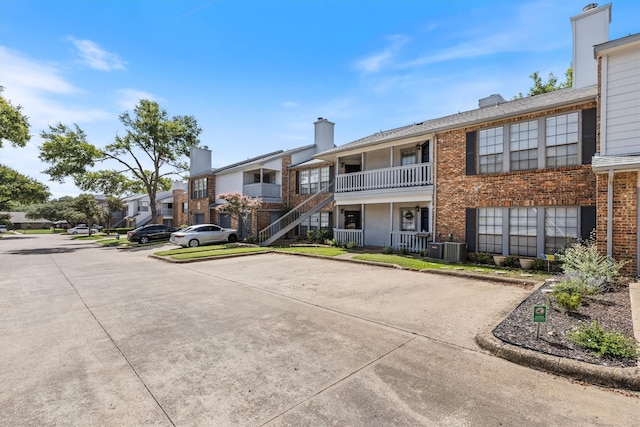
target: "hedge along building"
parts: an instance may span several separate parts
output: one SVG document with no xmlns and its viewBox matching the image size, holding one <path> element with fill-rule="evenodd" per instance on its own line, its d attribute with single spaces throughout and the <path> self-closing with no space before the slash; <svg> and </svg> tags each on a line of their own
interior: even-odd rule
<svg viewBox="0 0 640 427">
<path fill-rule="evenodd" d="M 638 233 L 640 225 L 640 33 L 626 37 L 600 44 L 595 46 L 594 53 L 598 64 L 599 136 L 598 153 L 593 160 L 593 169 L 597 177 L 597 229 L 599 248 L 602 252 L 618 260 L 624 260 L 628 262 L 625 273 L 640 275 L 640 237 Z"/>
</svg>

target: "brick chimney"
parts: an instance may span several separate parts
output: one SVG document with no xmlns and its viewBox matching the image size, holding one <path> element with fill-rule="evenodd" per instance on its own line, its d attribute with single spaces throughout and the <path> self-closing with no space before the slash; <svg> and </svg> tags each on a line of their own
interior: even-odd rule
<svg viewBox="0 0 640 427">
<path fill-rule="evenodd" d="M 580 14 L 571 18 L 573 45 L 573 56 L 572 60 L 573 74 L 573 89 L 577 89 L 597 84 L 597 62 L 594 58 L 594 46 L 609 41 L 609 24 L 611 21 L 611 3 L 598 7 L 597 3 L 592 3 L 585 6 Z"/>
</svg>

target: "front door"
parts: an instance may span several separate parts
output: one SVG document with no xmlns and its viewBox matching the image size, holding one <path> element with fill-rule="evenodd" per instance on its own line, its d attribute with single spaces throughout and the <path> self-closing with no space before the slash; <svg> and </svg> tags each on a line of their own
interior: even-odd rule
<svg viewBox="0 0 640 427">
<path fill-rule="evenodd" d="M 344 216 L 345 214 L 345 229 L 361 229 L 361 212 L 359 211 L 345 211 Z"/>
</svg>

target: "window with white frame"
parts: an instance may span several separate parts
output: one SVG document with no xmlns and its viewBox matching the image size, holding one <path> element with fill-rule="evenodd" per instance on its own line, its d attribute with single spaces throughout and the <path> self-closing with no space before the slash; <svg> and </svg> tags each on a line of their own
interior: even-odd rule
<svg viewBox="0 0 640 427">
<path fill-rule="evenodd" d="M 481 252 L 485 252 L 502 254 L 503 250 L 502 240 L 503 228 L 502 208 L 478 208 L 478 250 Z"/>
<path fill-rule="evenodd" d="M 300 235 L 305 235 L 307 231 L 311 230 L 314 231 L 330 228 L 330 212 L 319 212 L 313 214 L 308 218 L 301 222 L 299 227 L 300 231 Z"/>
<path fill-rule="evenodd" d="M 578 216 L 579 212 L 577 207 L 557 207 L 553 208 L 545 208 L 545 212 L 544 216 L 545 220 L 545 234 L 544 251 L 548 254 L 553 254 L 566 247 L 577 240 L 579 235 L 578 220 Z"/>
<path fill-rule="evenodd" d="M 578 112 L 546 118 L 545 124 L 546 130 L 546 167 L 557 167 L 574 165 L 578 165 L 578 139 L 579 135 L 578 116 Z"/>
<path fill-rule="evenodd" d="M 149 210 L 149 202 L 145 201 L 140 201 L 138 204 L 138 211 L 141 212 L 148 212 Z"/>
<path fill-rule="evenodd" d="M 313 194 L 328 186 L 330 177 L 330 171 L 328 166 L 324 167 L 304 170 L 299 171 L 299 194 Z"/>
<path fill-rule="evenodd" d="M 401 153 L 401 164 L 402 166 L 416 164 L 417 162 L 417 151 L 414 147 L 413 149 L 407 150 L 402 150 Z"/>
<path fill-rule="evenodd" d="M 202 178 L 196 179 L 191 182 L 191 199 L 205 198 L 207 195 L 207 178 Z"/>
<path fill-rule="evenodd" d="M 400 221 L 401 231 L 417 231 L 417 217 L 413 208 L 401 208 L 400 211 Z"/>
<path fill-rule="evenodd" d="M 537 169 L 538 165 L 538 120 L 524 122 L 510 125 L 510 170 L 514 171 L 519 170 Z"/>
<path fill-rule="evenodd" d="M 535 257 L 537 254 L 537 208 L 511 208 L 509 212 L 509 253 L 515 255 L 530 256 Z"/>
<path fill-rule="evenodd" d="M 503 171 L 503 153 L 504 149 L 503 132 L 503 127 L 495 127 L 497 128 L 484 129 L 479 131 L 478 147 L 479 151 L 479 173 L 497 173 Z"/>
</svg>

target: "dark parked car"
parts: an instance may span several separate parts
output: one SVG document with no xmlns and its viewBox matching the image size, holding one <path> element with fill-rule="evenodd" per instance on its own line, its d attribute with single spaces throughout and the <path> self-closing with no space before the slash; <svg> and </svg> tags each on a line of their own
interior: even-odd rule
<svg viewBox="0 0 640 427">
<path fill-rule="evenodd" d="M 180 229 L 178 228 L 162 224 L 149 224 L 130 231 L 127 234 L 127 239 L 132 242 L 146 243 L 152 240 L 169 240 L 171 233 Z"/>
</svg>

